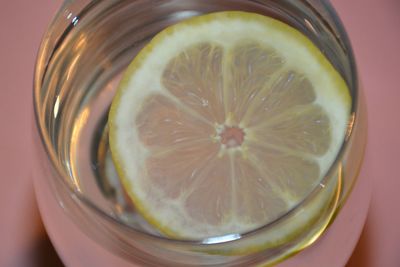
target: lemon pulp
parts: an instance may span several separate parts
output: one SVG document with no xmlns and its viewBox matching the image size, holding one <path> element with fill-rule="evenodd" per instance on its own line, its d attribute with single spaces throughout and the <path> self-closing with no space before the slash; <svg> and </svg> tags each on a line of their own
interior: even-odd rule
<svg viewBox="0 0 400 267">
<path fill-rule="evenodd" d="M 171 26 L 160 33 L 140 52 L 127 69 L 112 105 L 109 117 L 110 133 L 110 144 L 113 160 L 126 191 L 140 213 L 155 227 L 167 235 L 187 239 L 198 239 L 250 231 L 275 220 L 300 203 L 320 182 L 336 158 L 344 139 L 351 103 L 349 92 L 344 81 L 318 49 L 303 35 L 293 28 L 274 19 L 251 13 L 231 11 L 199 16 Z M 297 227 L 295 223 L 285 230 L 287 235 Z"/>
</svg>

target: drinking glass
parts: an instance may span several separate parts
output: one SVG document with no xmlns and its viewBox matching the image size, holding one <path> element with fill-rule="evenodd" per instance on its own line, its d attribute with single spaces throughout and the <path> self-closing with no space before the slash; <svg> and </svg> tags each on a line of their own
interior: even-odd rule
<svg viewBox="0 0 400 267">
<path fill-rule="evenodd" d="M 146 0 L 74 0 L 68 0 L 63 3 L 44 36 L 37 59 L 34 81 L 34 144 L 36 154 L 34 168 L 35 188 L 41 212 L 47 228 L 52 226 L 59 217 L 52 213 L 47 206 L 49 202 L 57 203 L 60 210 L 86 235 L 96 243 L 128 263 L 147 266 L 245 266 L 272 265 L 285 260 L 315 243 L 314 247 L 324 246 L 322 242 L 316 241 L 346 208 L 345 204 L 352 191 L 363 182 L 356 179 L 363 159 L 366 136 L 366 112 L 357 74 L 356 65 L 349 40 L 337 15 L 328 1 L 318 0 Z M 156 34 L 168 26 L 193 16 L 224 10 L 239 10 L 258 13 L 278 19 L 300 30 L 321 50 L 347 83 L 352 99 L 351 114 L 344 143 L 333 165 L 317 187 L 297 206 L 273 222 L 245 233 L 236 233 L 196 240 L 181 240 L 161 235 L 146 222 L 126 200 L 109 154 L 107 119 L 108 111 L 122 73 L 135 56 Z M 262 242 L 271 245 L 244 253 L 229 253 Z M 289 237 L 282 236 L 295 222 L 299 228 Z M 99 257 L 94 250 L 86 248 L 88 259 Z M 52 240 L 57 239 L 57 232 L 50 234 Z M 56 248 L 63 255 L 63 244 Z M 63 261 L 70 262 L 68 256 L 64 256 Z M 364 195 L 363 201 L 368 203 L 368 197 Z"/>
</svg>

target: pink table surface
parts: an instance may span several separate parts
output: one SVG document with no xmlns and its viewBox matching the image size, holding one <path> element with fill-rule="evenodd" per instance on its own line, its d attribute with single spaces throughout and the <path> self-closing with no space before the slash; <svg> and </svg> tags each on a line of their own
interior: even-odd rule
<svg viewBox="0 0 400 267">
<path fill-rule="evenodd" d="M 400 163 L 398 152 L 400 148 L 400 89 L 398 81 L 400 77 L 400 44 L 400 0 L 377 0 L 332 0 L 346 27 L 353 45 L 367 100 L 369 119 L 369 130 L 368 145 L 363 172 L 373 177 L 373 196 L 367 222 L 360 240 L 349 262 L 346 267 L 400 267 L 400 192 L 400 178 L 396 169 Z M 2 88 L 0 92 L 0 120 L 2 127 L 0 134 L 0 165 L 2 173 L 0 191 L 0 266 L 56 266 L 60 264 L 51 248 L 40 219 L 35 201 L 30 173 L 31 151 L 30 138 L 32 111 L 31 101 L 33 72 L 35 57 L 41 37 L 49 20 L 60 5 L 60 0 L 37 0 L 33 1 L 16 0 L 2 2 L 0 10 L 0 76 Z"/>
</svg>

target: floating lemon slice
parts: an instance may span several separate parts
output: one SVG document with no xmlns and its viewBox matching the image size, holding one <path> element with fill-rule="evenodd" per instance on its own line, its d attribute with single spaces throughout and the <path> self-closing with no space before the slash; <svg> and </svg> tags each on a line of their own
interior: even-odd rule
<svg viewBox="0 0 400 267">
<path fill-rule="evenodd" d="M 351 104 L 351 97 L 344 81 L 314 44 L 297 30 L 277 20 L 256 14 L 232 11 L 208 14 L 183 21 L 162 31 L 140 52 L 127 69 L 113 102 L 109 116 L 111 153 L 124 188 L 140 213 L 157 229 L 170 237 L 196 240 L 235 233 L 244 233 L 270 223 L 285 214 L 306 198 L 319 183 L 335 160 L 344 140 Z M 284 231 L 292 232 L 294 224 Z"/>
</svg>

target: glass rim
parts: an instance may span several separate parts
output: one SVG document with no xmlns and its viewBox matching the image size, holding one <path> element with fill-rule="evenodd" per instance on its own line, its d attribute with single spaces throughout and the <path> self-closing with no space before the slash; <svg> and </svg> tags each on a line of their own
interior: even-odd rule
<svg viewBox="0 0 400 267">
<path fill-rule="evenodd" d="M 121 220 L 108 214 L 93 201 L 87 197 L 68 182 L 68 176 L 58 160 L 53 150 L 49 136 L 44 131 L 38 107 L 39 99 L 38 95 L 41 89 L 42 82 L 47 69 L 42 67 L 43 63 L 48 63 L 55 50 L 53 49 L 50 54 L 44 54 L 49 45 L 49 37 L 54 29 L 56 22 L 62 15 L 63 8 L 73 1 L 64 1 L 58 12 L 50 23 L 41 42 L 34 69 L 33 94 L 34 125 L 40 139 L 42 148 L 45 152 L 48 159 L 55 171 L 57 177 L 50 177 L 50 179 L 57 179 L 74 197 L 72 197 L 74 202 L 78 201 L 102 218 L 121 227 L 129 232 L 151 239 L 188 245 L 212 245 L 225 243 L 243 239 L 271 229 L 277 224 L 296 213 L 297 210 L 309 202 L 321 191 L 322 187 L 317 184 L 314 188 L 307 196 L 288 211 L 276 219 L 261 226 L 243 233 L 233 233 L 199 239 L 177 239 L 166 236 L 158 235 L 135 228 Z M 350 78 L 348 86 L 352 95 L 352 104 L 348 120 L 354 124 L 356 119 L 355 114 L 359 104 L 359 84 L 356 64 L 355 59 L 350 41 L 340 19 L 335 10 L 329 1 L 320 1 L 325 10 L 332 20 L 339 33 L 339 37 L 346 52 L 349 64 Z M 328 182 L 338 167 L 351 138 L 353 127 L 349 127 L 337 156 L 320 182 L 324 183 Z M 79 13 L 80 18 L 100 1 L 90 0 Z M 313 9 L 316 14 L 320 15 L 320 19 L 324 21 L 323 17 L 313 6 L 308 0 L 300 0 L 305 4 Z M 63 35 L 73 28 L 71 23 L 62 31 Z M 217 240 L 219 237 L 221 241 L 212 241 L 213 239 Z"/>
</svg>

